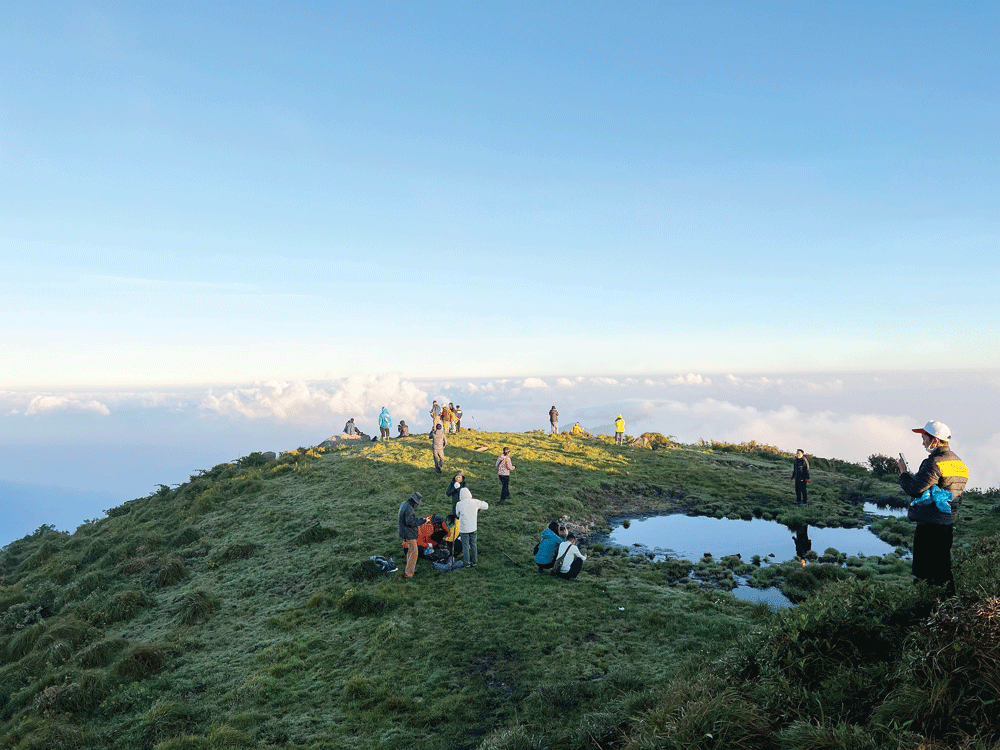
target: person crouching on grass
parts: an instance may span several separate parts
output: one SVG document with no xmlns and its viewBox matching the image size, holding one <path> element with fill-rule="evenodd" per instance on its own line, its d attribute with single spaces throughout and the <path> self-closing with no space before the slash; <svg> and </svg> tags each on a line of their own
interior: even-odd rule
<svg viewBox="0 0 1000 750">
<path fill-rule="evenodd" d="M 583 563 L 587 557 L 581 553 L 576 545 L 576 538 L 573 533 L 569 533 L 566 538 L 558 547 L 553 574 L 563 579 L 568 580 L 576 579 L 582 568 Z"/>
</svg>

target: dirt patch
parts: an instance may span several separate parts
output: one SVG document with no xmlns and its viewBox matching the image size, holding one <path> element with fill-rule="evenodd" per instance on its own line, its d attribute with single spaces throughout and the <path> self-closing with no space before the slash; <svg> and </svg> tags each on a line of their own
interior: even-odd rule
<svg viewBox="0 0 1000 750">
<path fill-rule="evenodd" d="M 576 492 L 577 499 L 591 506 L 594 510 L 607 516 L 627 515 L 660 512 L 689 512 L 701 499 L 682 488 L 666 488 L 656 485 L 642 485 L 635 483 L 602 483 L 598 488 L 582 489 Z"/>
</svg>

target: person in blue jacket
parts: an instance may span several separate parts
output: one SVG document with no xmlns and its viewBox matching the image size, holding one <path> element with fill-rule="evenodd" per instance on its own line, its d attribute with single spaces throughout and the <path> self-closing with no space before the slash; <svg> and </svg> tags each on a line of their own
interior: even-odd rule
<svg viewBox="0 0 1000 750">
<path fill-rule="evenodd" d="M 552 568 L 556 558 L 556 553 L 559 546 L 566 538 L 566 529 L 553 520 L 548 525 L 542 532 L 540 541 L 536 548 L 534 559 L 537 565 L 539 574 Z"/>
<path fill-rule="evenodd" d="M 388 440 L 390 437 L 390 430 L 392 426 L 392 419 L 390 414 L 386 407 L 382 407 L 378 420 L 380 431 L 380 439 Z"/>
</svg>

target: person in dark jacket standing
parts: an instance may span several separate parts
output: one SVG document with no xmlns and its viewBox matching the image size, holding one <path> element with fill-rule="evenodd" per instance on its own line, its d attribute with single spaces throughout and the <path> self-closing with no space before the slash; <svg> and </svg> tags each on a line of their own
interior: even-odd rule
<svg viewBox="0 0 1000 750">
<path fill-rule="evenodd" d="M 454 412 L 456 433 L 461 431 L 461 422 L 463 414 L 462 410 L 460 406 L 456 406 Z"/>
<path fill-rule="evenodd" d="M 457 515 L 456 508 L 458 502 L 460 498 L 460 490 L 467 487 L 464 472 L 460 471 L 455 474 L 446 491 L 446 495 L 451 498 L 452 506 L 452 514 Z"/>
<path fill-rule="evenodd" d="M 441 422 L 437 422 L 431 436 L 432 442 L 432 450 L 435 469 L 437 473 L 441 473 L 444 459 L 444 449 L 447 445 L 447 438 Z"/>
<path fill-rule="evenodd" d="M 802 449 L 798 449 L 793 464 L 793 468 L 791 477 L 794 481 L 797 505 L 803 505 L 807 504 L 807 485 L 810 480 L 809 466 L 808 461 Z"/>
<path fill-rule="evenodd" d="M 554 404 L 549 411 L 550 425 L 550 434 L 554 435 L 558 435 L 558 418 L 559 414 Z"/>
<path fill-rule="evenodd" d="M 415 508 L 422 504 L 422 497 L 419 492 L 414 492 L 405 499 L 399 508 L 398 521 L 399 535 L 407 549 L 405 575 L 406 579 L 412 579 L 415 574 L 415 567 L 417 559 L 417 540 L 419 533 L 419 527 L 422 521 L 415 513 Z"/>
<path fill-rule="evenodd" d="M 924 448 L 930 455 L 922 461 L 916 474 L 911 474 L 903 458 L 897 460 L 900 471 L 899 484 L 905 493 L 914 499 L 908 509 L 908 519 L 917 523 L 912 549 L 912 570 L 915 580 L 923 580 L 932 585 L 944 585 L 949 594 L 955 593 L 951 559 L 954 525 L 964 489 L 969 477 L 968 468 L 950 448 L 951 431 L 944 423 L 932 419 L 922 428 L 914 428 L 913 432 L 921 434 Z"/>
</svg>

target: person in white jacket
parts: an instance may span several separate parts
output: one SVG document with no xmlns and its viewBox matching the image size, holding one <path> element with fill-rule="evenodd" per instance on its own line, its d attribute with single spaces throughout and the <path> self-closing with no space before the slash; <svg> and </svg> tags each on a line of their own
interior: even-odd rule
<svg viewBox="0 0 1000 750">
<path fill-rule="evenodd" d="M 473 498 L 469 489 L 464 487 L 459 490 L 459 500 L 456 509 L 459 519 L 459 530 L 462 541 L 463 547 L 466 552 L 465 562 L 467 567 L 476 567 L 478 563 L 477 536 L 477 522 L 479 510 L 485 510 L 490 507 L 486 502 Z"/>
<path fill-rule="evenodd" d="M 575 579 L 582 569 L 583 562 L 586 560 L 586 556 L 581 553 L 576 545 L 576 538 L 574 534 L 570 533 L 565 540 L 560 544 L 556 554 L 556 561 L 562 559 L 562 564 L 559 570 L 554 573 L 561 578 L 568 580 Z"/>
</svg>

